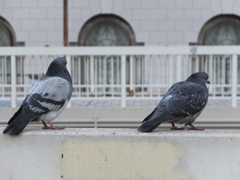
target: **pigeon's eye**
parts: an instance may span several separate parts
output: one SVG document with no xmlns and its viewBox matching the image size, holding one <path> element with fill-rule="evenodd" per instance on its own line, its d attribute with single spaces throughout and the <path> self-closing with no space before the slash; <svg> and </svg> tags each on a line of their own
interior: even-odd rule
<svg viewBox="0 0 240 180">
<path fill-rule="evenodd" d="M 207 80 L 207 77 L 204 77 L 205 80 Z"/>
</svg>

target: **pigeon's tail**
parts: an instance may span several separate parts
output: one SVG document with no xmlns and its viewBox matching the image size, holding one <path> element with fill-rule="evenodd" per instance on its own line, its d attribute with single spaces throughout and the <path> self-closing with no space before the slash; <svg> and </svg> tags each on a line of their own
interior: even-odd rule
<svg viewBox="0 0 240 180">
<path fill-rule="evenodd" d="M 3 133 L 6 133 L 12 135 L 16 135 L 22 132 L 25 127 L 32 121 L 36 120 L 36 119 L 40 116 L 35 114 L 29 109 L 27 109 L 23 110 L 22 105 L 19 110 L 15 113 L 11 119 L 9 120 L 8 125 L 4 130 Z"/>
<path fill-rule="evenodd" d="M 150 132 L 157 128 L 161 123 L 156 124 L 156 123 L 153 122 L 155 121 L 146 121 L 148 122 L 144 122 L 138 129 L 138 131 L 143 132 Z"/>
<path fill-rule="evenodd" d="M 6 133 L 12 135 L 17 135 L 22 132 L 25 127 L 27 126 L 30 121 L 26 121 L 16 122 L 16 121 L 11 123 L 4 129 L 3 133 Z"/>
<path fill-rule="evenodd" d="M 143 132 L 150 132 L 152 131 L 160 125 L 162 123 L 156 123 L 156 119 L 153 117 L 155 112 L 156 112 L 156 108 L 157 109 L 156 107 L 152 112 L 152 113 L 147 116 L 142 122 L 143 123 L 138 129 L 138 131 Z"/>
</svg>

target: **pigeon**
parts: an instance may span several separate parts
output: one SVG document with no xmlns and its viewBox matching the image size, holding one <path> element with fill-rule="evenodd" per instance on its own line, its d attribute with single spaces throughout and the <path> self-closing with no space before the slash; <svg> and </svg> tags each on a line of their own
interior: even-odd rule
<svg viewBox="0 0 240 180">
<path fill-rule="evenodd" d="M 178 82 L 172 85 L 168 91 L 161 100 L 157 106 L 152 113 L 147 116 L 142 122 L 142 125 L 138 129 L 138 131 L 143 132 L 151 132 L 161 124 L 164 123 L 172 123 L 172 130 L 181 130 L 185 128 L 180 128 L 176 127 L 174 123 L 183 124 L 186 126 L 188 125 L 192 128 L 188 128 L 188 130 L 204 130 L 201 128 L 197 128 L 192 124 L 195 120 L 201 113 L 205 107 L 208 101 L 208 90 L 205 83 L 211 84 L 208 80 L 208 74 L 204 72 L 198 72 L 191 75 L 184 81 Z"/>
<path fill-rule="evenodd" d="M 28 94 L 22 104 L 18 110 L 8 122 L 8 126 L 4 129 L 3 133 L 6 133 L 12 135 L 16 135 L 22 132 L 25 127 L 31 122 L 36 121 L 42 121 L 43 125 L 44 125 L 44 129 L 51 129 L 60 130 L 64 128 L 54 126 L 51 122 L 53 120 L 60 115 L 60 113 L 64 110 L 72 95 L 72 80 L 70 75 L 66 67 L 67 62 L 62 56 L 53 60 L 49 66 L 46 74 L 33 84 Z M 50 125 L 50 128 L 46 123 L 47 121 Z"/>
</svg>

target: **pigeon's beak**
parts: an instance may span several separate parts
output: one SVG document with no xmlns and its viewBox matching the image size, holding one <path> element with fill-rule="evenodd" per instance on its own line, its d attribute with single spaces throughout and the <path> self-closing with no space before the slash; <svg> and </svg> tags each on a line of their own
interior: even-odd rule
<svg viewBox="0 0 240 180">
<path fill-rule="evenodd" d="M 211 84 L 210 81 L 207 81 L 208 84 Z"/>
</svg>

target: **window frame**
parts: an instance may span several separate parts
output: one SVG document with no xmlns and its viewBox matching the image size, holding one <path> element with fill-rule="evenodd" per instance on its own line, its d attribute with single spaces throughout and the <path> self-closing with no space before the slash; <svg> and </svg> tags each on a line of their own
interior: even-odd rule
<svg viewBox="0 0 240 180">
<path fill-rule="evenodd" d="M 0 24 L 4 29 L 7 33 L 10 39 L 10 46 L 16 46 L 16 38 L 15 33 L 12 27 L 7 21 L 8 20 L 6 20 L 2 17 L 0 17 Z"/>
<path fill-rule="evenodd" d="M 240 17 L 235 15 L 219 15 L 217 16 L 216 16 L 212 18 L 204 24 L 200 31 L 198 38 L 198 45 L 205 45 L 205 41 L 208 34 L 216 24 L 217 25 L 219 22 L 227 20 L 237 23 L 240 27 Z"/>
<path fill-rule="evenodd" d="M 102 21 L 109 20 L 107 21 L 112 21 L 118 24 L 126 34 L 128 36 L 130 44 L 130 46 L 132 46 L 136 45 L 136 40 L 135 35 L 132 28 L 131 27 L 126 21 L 119 17 L 115 15 L 109 14 L 106 14 L 102 15 L 97 15 L 88 20 L 83 26 L 80 31 L 78 38 L 78 45 L 81 46 L 85 46 L 86 39 L 88 35 L 88 34 L 92 28 L 93 27 L 98 23 Z"/>
</svg>

